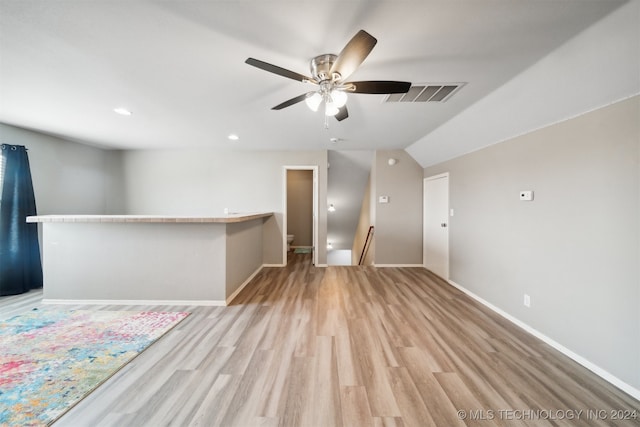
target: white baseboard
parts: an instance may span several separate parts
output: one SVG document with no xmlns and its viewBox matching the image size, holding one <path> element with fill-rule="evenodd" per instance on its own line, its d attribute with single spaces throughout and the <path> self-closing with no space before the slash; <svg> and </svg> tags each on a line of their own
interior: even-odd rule
<svg viewBox="0 0 640 427">
<path fill-rule="evenodd" d="M 231 295 L 226 298 L 226 304 L 224 305 L 228 305 L 253 279 L 262 269 L 265 265 L 261 265 L 235 290 Z"/>
<path fill-rule="evenodd" d="M 282 267 L 286 267 L 288 265 L 284 264 L 263 264 L 262 268 L 267 267 L 278 267 L 278 268 Z"/>
<path fill-rule="evenodd" d="M 420 267 L 424 268 L 424 265 L 422 264 L 375 264 L 372 266 L 377 267 L 385 268 L 388 267 Z"/>
<path fill-rule="evenodd" d="M 509 314 L 458 284 L 448 279 L 448 283 L 493 311 L 527 332 L 546 343 L 589 370 L 636 399 L 640 400 L 640 390 L 628 384 L 607 371 L 603 369 L 537 330 Z"/>
<path fill-rule="evenodd" d="M 108 300 L 86 299 L 43 299 L 41 303 L 46 304 L 79 305 L 169 305 L 192 306 L 224 306 L 226 301 L 218 300 Z"/>
</svg>

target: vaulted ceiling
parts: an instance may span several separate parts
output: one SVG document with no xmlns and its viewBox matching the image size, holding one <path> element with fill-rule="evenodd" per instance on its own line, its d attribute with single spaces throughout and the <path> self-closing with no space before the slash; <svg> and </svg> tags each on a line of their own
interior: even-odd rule
<svg viewBox="0 0 640 427">
<path fill-rule="evenodd" d="M 136 149 L 199 147 L 261 150 L 364 149 L 405 149 L 513 78 L 565 42 L 625 2 L 614 0 L 583 1 L 493 0 L 440 1 L 255 1 L 105 1 L 0 0 L 0 122 L 32 129 L 107 148 Z M 312 113 L 303 102 L 277 112 L 270 108 L 311 88 L 307 85 L 248 66 L 244 61 L 250 56 L 307 75 L 311 58 L 322 53 L 338 53 L 360 28 L 378 38 L 377 46 L 351 78 L 357 80 L 401 80 L 419 83 L 466 83 L 445 103 L 384 103 L 385 95 L 350 95 L 348 102 L 350 117 L 342 122 L 331 119 L 326 130 L 322 112 Z M 113 113 L 116 107 L 128 108 L 133 114 L 127 117 Z M 239 135 L 238 142 L 227 139 L 231 133 Z M 332 145 L 329 138 L 338 138 L 340 142 Z"/>
</svg>

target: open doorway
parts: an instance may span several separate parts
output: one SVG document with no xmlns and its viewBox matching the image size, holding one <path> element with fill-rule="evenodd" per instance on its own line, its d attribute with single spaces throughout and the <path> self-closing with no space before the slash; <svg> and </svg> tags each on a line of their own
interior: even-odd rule
<svg viewBox="0 0 640 427">
<path fill-rule="evenodd" d="M 283 264 L 287 263 L 288 251 L 311 252 L 313 265 L 317 265 L 318 258 L 317 243 L 318 221 L 318 166 L 284 166 L 284 216 L 283 239 Z M 290 239 L 291 235 L 294 240 L 289 243 Z"/>
</svg>

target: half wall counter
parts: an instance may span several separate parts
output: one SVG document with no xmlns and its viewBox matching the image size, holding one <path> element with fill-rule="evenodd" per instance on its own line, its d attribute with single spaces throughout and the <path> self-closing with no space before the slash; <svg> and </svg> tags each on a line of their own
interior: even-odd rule
<svg viewBox="0 0 640 427">
<path fill-rule="evenodd" d="M 263 223 L 272 213 L 252 213 L 247 214 L 232 214 L 219 217 L 137 215 L 49 215 L 28 217 L 26 221 L 42 223 L 43 244 L 44 302 L 67 302 L 127 304 L 227 305 L 263 266 Z"/>
</svg>

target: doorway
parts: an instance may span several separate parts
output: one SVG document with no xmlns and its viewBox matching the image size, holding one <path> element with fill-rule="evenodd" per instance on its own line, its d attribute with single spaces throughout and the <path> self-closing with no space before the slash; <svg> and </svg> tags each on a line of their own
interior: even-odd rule
<svg viewBox="0 0 640 427">
<path fill-rule="evenodd" d="M 310 250 L 312 254 L 312 263 L 317 266 L 318 256 L 317 245 L 318 223 L 318 166 L 284 166 L 284 192 L 283 260 L 283 264 L 287 265 L 287 235 L 291 234 L 295 236 L 291 246 L 293 250 Z"/>
<path fill-rule="evenodd" d="M 429 177 L 424 179 L 423 212 L 423 261 L 424 267 L 446 280 L 449 278 L 449 174 L 446 173 Z"/>
</svg>

